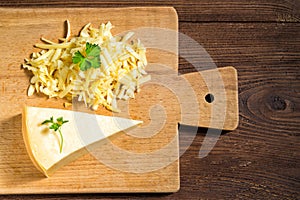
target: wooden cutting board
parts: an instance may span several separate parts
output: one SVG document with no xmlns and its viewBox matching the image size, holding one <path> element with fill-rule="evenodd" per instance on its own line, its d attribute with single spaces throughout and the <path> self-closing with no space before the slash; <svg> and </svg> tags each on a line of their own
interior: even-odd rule
<svg viewBox="0 0 300 200">
<path fill-rule="evenodd" d="M 182 75 L 178 76 L 178 21 L 176 11 L 169 7 L 148 7 L 144 8 L 47 8 L 21 9 L 1 8 L 0 29 L 0 51 L 1 59 L 0 82 L 1 86 L 0 105 L 0 194 L 35 193 L 85 193 L 108 192 L 175 192 L 180 188 L 179 169 L 178 123 L 194 126 L 210 127 L 231 130 L 235 129 L 238 123 L 237 79 L 236 70 L 232 67 L 227 67 Z M 31 73 L 20 68 L 24 58 L 28 58 L 31 52 L 38 51 L 32 45 L 40 42 L 41 37 L 56 41 L 56 39 L 64 36 L 65 31 L 64 22 L 67 18 L 71 24 L 72 35 L 76 35 L 83 26 L 90 22 L 96 27 L 101 23 L 109 21 L 114 25 L 113 34 L 120 34 L 125 31 L 134 30 L 143 43 L 147 44 L 147 56 L 149 63 L 147 70 L 152 77 L 151 81 L 143 86 L 141 92 L 137 94 L 135 99 L 125 102 L 118 102 L 122 110 L 120 114 L 111 113 L 101 108 L 95 113 L 106 115 L 115 115 L 144 121 L 143 126 L 128 132 L 121 132 L 111 137 L 82 157 L 59 170 L 51 178 L 46 178 L 34 167 L 27 154 L 22 137 L 21 128 L 21 111 L 24 104 L 38 106 L 64 109 L 63 104 L 64 100 L 48 99 L 42 95 L 26 96 Z M 82 105 L 74 103 L 73 107 L 67 109 L 83 109 Z M 86 108 L 85 112 L 92 112 Z"/>
</svg>

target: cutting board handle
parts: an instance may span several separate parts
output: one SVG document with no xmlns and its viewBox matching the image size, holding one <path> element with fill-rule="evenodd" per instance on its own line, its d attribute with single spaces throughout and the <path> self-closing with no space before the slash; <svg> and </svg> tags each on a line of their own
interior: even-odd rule
<svg viewBox="0 0 300 200">
<path fill-rule="evenodd" d="M 181 76 L 189 82 L 193 90 L 198 102 L 198 106 L 199 112 L 195 112 L 195 109 L 190 107 L 188 108 L 183 108 L 188 111 L 189 116 L 184 119 L 181 123 L 187 125 L 218 129 L 229 130 L 233 130 L 237 128 L 238 124 L 238 81 L 237 72 L 234 67 L 229 66 L 226 67 L 185 74 Z M 198 117 L 198 123 L 193 120 L 188 120 L 196 117 Z"/>
</svg>

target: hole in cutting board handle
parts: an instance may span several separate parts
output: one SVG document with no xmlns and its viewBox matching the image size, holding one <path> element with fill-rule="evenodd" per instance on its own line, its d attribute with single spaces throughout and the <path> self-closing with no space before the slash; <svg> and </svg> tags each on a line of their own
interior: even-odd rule
<svg viewBox="0 0 300 200">
<path fill-rule="evenodd" d="M 209 93 L 205 96 L 205 98 L 206 102 L 211 103 L 214 101 L 214 95 Z"/>
</svg>

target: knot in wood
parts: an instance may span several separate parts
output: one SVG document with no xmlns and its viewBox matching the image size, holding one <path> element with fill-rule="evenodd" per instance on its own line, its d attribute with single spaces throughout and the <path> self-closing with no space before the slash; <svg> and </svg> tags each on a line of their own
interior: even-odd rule
<svg viewBox="0 0 300 200">
<path fill-rule="evenodd" d="M 271 96 L 270 101 L 270 105 L 273 110 L 285 110 L 287 106 L 287 105 L 284 99 L 283 100 L 280 96 L 274 95 L 276 96 Z"/>
</svg>

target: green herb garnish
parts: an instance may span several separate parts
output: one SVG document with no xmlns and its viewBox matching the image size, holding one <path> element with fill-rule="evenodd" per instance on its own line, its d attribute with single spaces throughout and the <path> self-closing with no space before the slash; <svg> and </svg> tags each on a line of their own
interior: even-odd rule
<svg viewBox="0 0 300 200">
<path fill-rule="evenodd" d="M 42 125 L 50 123 L 52 124 L 49 127 L 49 129 L 53 129 L 56 133 L 58 131 L 60 135 L 61 140 L 60 145 L 60 154 L 62 151 L 63 141 L 63 136 L 61 130 L 61 126 L 65 123 L 70 122 L 67 120 L 63 120 L 63 117 L 60 117 L 56 119 L 56 122 L 54 122 L 53 117 L 53 116 L 48 120 L 46 120 L 41 123 Z"/>
<path fill-rule="evenodd" d="M 72 62 L 75 64 L 79 63 L 79 66 L 82 71 L 86 71 L 88 69 L 92 67 L 95 68 L 99 68 L 101 63 L 100 60 L 100 51 L 101 51 L 100 47 L 96 44 L 91 44 L 87 42 L 86 45 L 86 49 L 84 53 L 86 55 L 84 55 L 79 51 L 75 52 L 74 56 L 72 58 Z"/>
</svg>

